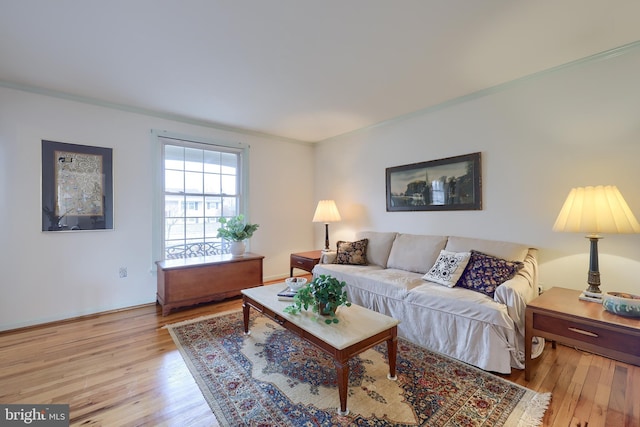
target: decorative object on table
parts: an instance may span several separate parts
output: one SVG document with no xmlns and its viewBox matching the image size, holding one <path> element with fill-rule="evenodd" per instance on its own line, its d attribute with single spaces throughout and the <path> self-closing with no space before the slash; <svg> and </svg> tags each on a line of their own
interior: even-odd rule
<svg viewBox="0 0 640 427">
<path fill-rule="evenodd" d="M 602 238 L 601 234 L 640 233 L 640 226 L 620 192 L 616 186 L 576 187 L 571 190 L 559 214 L 553 227 L 553 231 L 566 232 L 575 232 L 586 233 L 590 243 L 590 256 L 588 278 L 588 288 L 581 294 L 580 299 L 596 302 L 602 302 L 602 293 L 600 289 L 600 278 L 598 256 L 598 240 Z"/>
<path fill-rule="evenodd" d="M 336 222 L 341 221 L 340 215 L 334 200 L 320 200 L 316 208 L 312 222 L 318 222 L 325 223 L 325 251 L 330 251 L 329 240 L 329 234 L 328 227 L 330 222 Z"/>
<path fill-rule="evenodd" d="M 42 222 L 42 231 L 67 231 L 113 229 L 113 189 L 112 166 L 112 149 L 42 140 L 42 206 L 41 210 Z"/>
<path fill-rule="evenodd" d="M 280 301 L 284 301 L 293 302 L 295 296 L 297 292 L 292 290 L 288 287 L 284 288 L 281 292 L 277 293 L 277 299 Z"/>
<path fill-rule="evenodd" d="M 289 288 L 290 289 L 295 292 L 296 292 L 301 288 L 308 282 L 307 278 L 301 277 L 291 277 L 285 279 L 285 282 Z"/>
<path fill-rule="evenodd" d="M 522 386 L 437 353 L 429 351 L 401 338 L 398 339 L 399 357 L 397 368 L 398 381 L 387 381 L 386 345 L 382 343 L 349 360 L 349 415 L 341 416 L 336 413 L 339 406 L 336 369 L 332 358 L 314 346 L 281 327 L 267 317 L 252 311 L 250 317 L 252 335 L 243 335 L 243 313 L 239 311 L 166 326 L 220 425 L 322 425 L 341 426 L 364 425 L 404 425 L 408 426 L 477 425 L 524 427 L 540 426 L 551 397 L 550 393 L 537 393 Z"/>
<path fill-rule="evenodd" d="M 233 256 L 239 256 L 244 254 L 246 248 L 244 241 L 252 237 L 253 234 L 259 226 L 258 224 L 250 224 L 245 222 L 244 214 L 242 214 L 229 218 L 222 217 L 217 220 L 222 225 L 218 228 L 216 237 L 225 239 L 231 242 L 230 251 Z"/>
<path fill-rule="evenodd" d="M 351 305 L 348 299 L 347 294 L 345 289 L 346 283 L 330 275 L 321 275 L 316 277 L 310 282 L 298 290 L 294 298 L 293 305 L 286 307 L 284 311 L 291 314 L 296 314 L 303 310 L 307 310 L 311 308 L 313 312 L 323 316 L 329 316 L 330 318 L 324 320 L 326 324 L 339 323 L 339 319 L 336 316 L 336 311 L 338 307 Z"/>
<path fill-rule="evenodd" d="M 300 288 L 302 288 L 307 282 L 307 278 L 296 277 L 292 277 L 285 280 L 287 287 L 277 294 L 278 300 L 285 301 L 289 301 L 293 302 L 295 296 Z"/>
<path fill-rule="evenodd" d="M 622 292 L 606 292 L 603 296 L 603 307 L 608 311 L 615 314 L 630 317 L 640 318 L 640 296 Z"/>
<path fill-rule="evenodd" d="M 456 210 L 482 210 L 481 171 L 481 152 L 388 168 L 386 168 L 386 211 L 433 211 Z"/>
</svg>

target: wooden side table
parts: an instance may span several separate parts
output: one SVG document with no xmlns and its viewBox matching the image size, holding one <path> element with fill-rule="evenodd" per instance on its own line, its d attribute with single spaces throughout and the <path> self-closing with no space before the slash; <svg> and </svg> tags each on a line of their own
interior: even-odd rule
<svg viewBox="0 0 640 427">
<path fill-rule="evenodd" d="M 311 273 L 315 265 L 319 263 L 322 256 L 322 250 L 316 250 L 314 251 L 303 252 L 297 253 L 292 253 L 290 256 L 290 277 L 293 277 L 293 272 L 294 268 L 301 269 Z"/>
<path fill-rule="evenodd" d="M 525 321 L 525 380 L 530 380 L 531 368 L 532 337 L 537 336 L 542 337 L 620 361 L 640 366 L 640 319 L 621 316 L 608 312 L 598 303 L 579 300 L 580 291 L 569 289 L 554 287 L 533 300 L 526 306 Z"/>
</svg>

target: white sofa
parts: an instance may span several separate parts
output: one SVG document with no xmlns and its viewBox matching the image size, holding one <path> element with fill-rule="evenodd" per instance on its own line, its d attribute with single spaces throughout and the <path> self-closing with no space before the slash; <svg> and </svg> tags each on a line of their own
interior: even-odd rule
<svg viewBox="0 0 640 427">
<path fill-rule="evenodd" d="M 514 243 L 450 236 L 434 236 L 385 232 L 364 231 L 356 234 L 356 241 L 366 239 L 366 265 L 336 264 L 336 252 L 326 254 L 313 271 L 314 276 L 328 274 L 346 282 L 348 296 L 352 302 L 401 320 L 398 330 L 399 336 L 415 343 L 491 372 L 510 373 L 512 368 L 524 369 L 524 324 L 526 304 L 539 294 L 537 271 L 537 249 Z M 505 260 L 522 262 L 522 266 L 514 277 L 497 286 L 493 298 L 483 293 L 457 286 L 449 287 L 422 278 L 434 265 L 442 250 L 457 253 L 476 251 Z M 534 358 L 542 352 L 544 342 L 540 339 L 533 349 Z"/>
</svg>

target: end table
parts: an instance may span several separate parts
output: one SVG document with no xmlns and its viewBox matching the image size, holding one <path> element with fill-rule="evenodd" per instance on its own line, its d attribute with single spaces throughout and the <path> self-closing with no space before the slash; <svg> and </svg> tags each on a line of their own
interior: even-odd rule
<svg viewBox="0 0 640 427">
<path fill-rule="evenodd" d="M 316 250 L 312 251 L 296 253 L 292 253 L 290 256 L 290 277 L 293 277 L 293 273 L 294 267 L 311 273 L 315 265 L 319 263 L 322 256 L 322 250 Z"/>
<path fill-rule="evenodd" d="M 528 303 L 525 313 L 525 380 L 529 381 L 531 372 L 531 355 L 532 337 L 538 336 L 624 362 L 635 365 L 640 366 L 640 320 L 633 318 L 616 315 L 605 310 L 601 304 L 585 301 L 579 299 L 580 291 L 558 287 L 554 287 L 546 291 L 541 295 Z"/>
</svg>

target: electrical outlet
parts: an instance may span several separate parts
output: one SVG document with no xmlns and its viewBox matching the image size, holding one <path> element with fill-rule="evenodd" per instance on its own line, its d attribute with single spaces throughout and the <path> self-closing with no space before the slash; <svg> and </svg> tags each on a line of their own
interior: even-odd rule
<svg viewBox="0 0 640 427">
<path fill-rule="evenodd" d="M 119 270 L 119 277 L 122 278 L 126 278 L 127 276 L 127 267 L 120 267 Z"/>
</svg>

